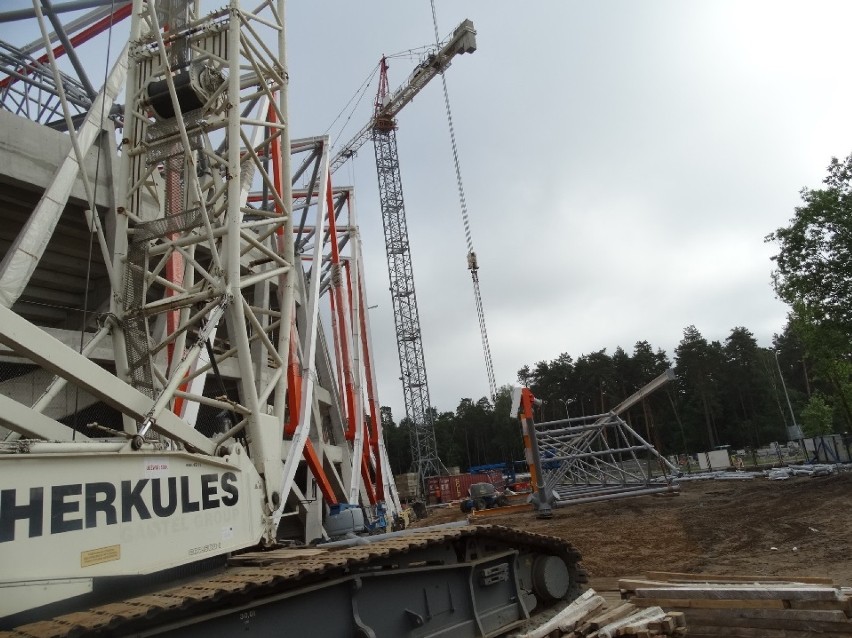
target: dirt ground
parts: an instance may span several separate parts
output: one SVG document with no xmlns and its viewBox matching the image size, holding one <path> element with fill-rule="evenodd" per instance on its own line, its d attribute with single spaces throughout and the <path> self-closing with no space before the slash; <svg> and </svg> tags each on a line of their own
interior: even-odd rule
<svg viewBox="0 0 852 638">
<path fill-rule="evenodd" d="M 648 496 L 579 505 L 555 509 L 553 519 L 539 520 L 530 512 L 476 519 L 476 522 L 500 524 L 564 538 L 579 548 L 593 585 L 596 578 L 639 576 L 648 571 L 668 571 L 730 575 L 827 576 L 835 579 L 836 584 L 852 586 L 852 473 L 819 478 L 800 477 L 778 482 L 759 478 L 749 480 L 708 480 L 683 482 L 679 496 Z M 457 508 L 435 509 L 422 524 L 431 525 L 466 518 Z"/>
</svg>

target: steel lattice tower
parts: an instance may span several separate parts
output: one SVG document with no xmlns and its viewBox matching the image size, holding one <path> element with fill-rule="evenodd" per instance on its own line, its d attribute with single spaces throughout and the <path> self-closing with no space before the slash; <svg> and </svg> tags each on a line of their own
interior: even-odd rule
<svg viewBox="0 0 852 638">
<path fill-rule="evenodd" d="M 330 165 L 332 172 L 348 160 L 371 137 L 374 142 L 380 202 L 385 239 L 387 259 L 406 414 L 412 424 L 410 441 L 414 468 L 421 478 L 448 472 L 438 457 L 423 350 L 405 213 L 395 132 L 396 128 L 395 116 L 432 78 L 446 70 L 455 56 L 476 51 L 475 32 L 471 20 L 464 20 L 453 32 L 451 36 L 431 52 L 404 84 L 391 93 L 388 84 L 388 60 L 383 57 L 380 63 L 379 86 L 372 120 L 336 154 Z"/>
<path fill-rule="evenodd" d="M 378 179 L 379 194 L 393 308 L 406 414 L 411 423 L 411 444 L 414 468 L 421 478 L 448 473 L 438 456 L 432 416 L 429 409 L 431 405 L 422 342 L 401 180 L 394 121 L 377 119 L 373 133 Z"/>
</svg>

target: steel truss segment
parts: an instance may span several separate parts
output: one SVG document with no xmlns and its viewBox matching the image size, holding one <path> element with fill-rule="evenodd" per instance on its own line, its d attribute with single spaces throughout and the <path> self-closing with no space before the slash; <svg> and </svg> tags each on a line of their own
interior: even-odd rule
<svg viewBox="0 0 852 638">
<path fill-rule="evenodd" d="M 276 509 L 272 519 L 277 523 L 280 519 L 286 505 L 286 497 L 292 489 L 298 464 L 302 457 L 303 450 L 309 434 L 313 419 L 314 387 L 317 379 L 316 368 L 316 357 L 319 328 L 319 309 L 320 289 L 319 262 L 315 261 L 307 290 L 306 308 L 307 323 L 302 332 L 304 336 L 301 345 L 304 356 L 303 362 L 305 367 L 302 372 L 302 394 L 300 398 L 300 420 L 295 430 L 284 464 L 280 493 L 284 498 Z M 325 198 L 319 197 L 316 208 L 315 227 L 321 231 L 324 226 L 326 214 Z M 328 169 L 328 154 L 327 145 L 325 145 L 321 160 L 323 181 L 330 179 Z M 314 255 L 322 255 L 322 233 L 315 233 Z"/>
<path fill-rule="evenodd" d="M 268 309 L 277 289 L 291 287 L 293 256 L 272 237 L 280 227 L 290 234 L 289 195 L 269 169 L 270 148 L 278 148 L 275 169 L 282 173 L 280 158 L 287 144 L 283 53 L 265 42 L 254 25 L 259 25 L 233 1 L 228 8 L 205 16 L 194 16 L 187 5 L 160 9 L 152 3 L 136 2 L 131 30 L 133 44 L 125 120 L 124 167 L 128 257 L 123 267 L 124 294 L 118 313 L 125 326 L 127 377 L 156 400 L 158 408 L 168 405 L 194 420 L 200 406 L 190 407 L 209 373 L 225 367 L 236 381 L 228 399 L 248 411 L 245 422 L 249 452 L 261 474 L 278 475 L 281 462 L 280 431 L 267 416 L 274 411 L 283 415 L 279 390 L 286 353 L 276 333 L 290 324 L 291 303 L 274 309 L 279 319 L 270 321 L 268 312 L 255 313 L 254 306 Z M 249 194 L 258 179 L 276 205 L 276 219 L 258 219 L 256 209 L 248 205 Z M 266 4 L 255 18 L 282 31 L 281 12 Z M 223 323 L 210 322 L 210 305 L 227 300 Z M 196 339 L 206 321 L 213 350 L 212 360 L 204 351 L 206 340 Z M 267 484 L 267 501 L 277 506 L 280 496 Z"/>
<path fill-rule="evenodd" d="M 0 73 L 6 74 L 5 82 L 0 85 L 0 106 L 4 109 L 43 124 L 48 124 L 57 119 L 57 114 L 61 115 L 61 106 L 58 94 L 60 88 L 66 92 L 68 104 L 73 107 L 72 118 L 83 114 L 91 108 L 92 101 L 80 81 L 65 73 L 59 72 L 61 84 L 57 86 L 54 72 L 47 60 L 41 61 L 35 59 L 5 42 L 0 42 Z"/>
<path fill-rule="evenodd" d="M 367 430 L 365 416 L 370 400 L 363 397 L 364 381 L 356 378 L 360 372 L 366 373 L 370 350 L 366 339 L 365 306 L 360 297 L 356 299 L 356 280 L 363 271 L 361 254 L 356 250 L 357 226 L 355 219 L 354 192 L 351 187 L 329 186 L 321 163 L 326 159 L 327 138 L 312 138 L 293 142 L 294 152 L 304 153 L 308 158 L 298 171 L 307 181 L 293 192 L 295 247 L 301 256 L 308 281 L 312 283 L 315 276 L 319 276 L 320 296 L 327 293 L 332 307 L 332 326 L 336 379 L 332 384 L 341 409 L 339 415 L 343 433 L 350 442 L 346 447 L 352 462 L 343 464 L 343 496 L 352 501 L 374 502 L 378 494 L 386 491 L 380 483 L 393 475 L 383 472 L 375 452 L 377 446 L 372 432 Z M 263 192 L 253 192 L 248 200 L 260 204 L 263 209 L 270 209 L 273 205 Z M 326 224 L 316 227 L 314 211 L 321 202 L 324 207 Z M 306 354 L 304 344 L 299 349 L 303 378 L 310 373 L 304 363 Z M 389 511 L 396 511 L 397 507 L 389 503 Z M 318 379 L 322 378 L 321 367 L 317 369 Z"/>
<path fill-rule="evenodd" d="M 548 423 L 535 426 L 541 447 L 546 487 L 559 494 L 566 493 L 565 486 L 578 486 L 597 487 L 610 485 L 623 486 L 649 485 L 658 479 L 653 470 L 661 468 L 661 457 L 651 445 L 636 435 L 619 416 L 609 415 L 577 426 L 547 431 Z"/>
<path fill-rule="evenodd" d="M 541 503 L 538 511 L 550 510 L 546 502 L 553 494 L 558 499 L 557 504 L 603 499 L 670 489 L 679 474 L 678 469 L 663 457 L 620 416 L 673 378 L 670 369 L 649 383 L 606 414 L 564 419 L 538 424 L 532 422 L 531 406 L 526 406 L 522 419 L 525 429 L 525 443 L 529 458 L 542 475 L 538 481 Z M 523 396 L 532 396 L 528 389 L 517 389 L 512 411 L 520 410 Z"/>
<path fill-rule="evenodd" d="M 66 24 L 60 23 L 58 15 L 61 11 L 74 9 L 68 4 L 54 6 L 48 2 L 24 12 L 5 12 L 2 19 L 11 21 L 36 17 L 43 13 L 50 21 L 55 30 L 48 34 L 47 40 L 42 38 L 19 48 L 0 41 L 0 72 L 6 76 L 0 80 L 0 107 L 42 123 L 64 130 L 67 126 L 61 121 L 62 111 L 59 98 L 60 92 L 64 93 L 67 104 L 73 108 L 73 112 L 65 115 L 76 122 L 91 108 L 95 93 L 77 56 L 75 49 L 130 15 L 130 2 L 114 2 L 114 6 L 97 8 Z M 56 72 L 51 67 L 51 57 L 67 55 L 77 76 L 59 72 L 59 83 L 56 82 Z M 36 58 L 32 56 L 57 42 L 57 46 Z M 83 9 L 90 5 L 83 3 L 78 8 Z M 114 115 L 109 108 L 105 113 L 109 116 Z"/>
<path fill-rule="evenodd" d="M 375 503 L 375 494 L 372 486 L 367 459 L 370 453 L 369 434 L 366 430 L 365 415 L 365 407 L 363 403 L 363 389 L 362 362 L 365 351 L 361 337 L 361 313 L 367 310 L 361 307 L 361 300 L 358 290 L 361 267 L 357 248 L 358 232 L 353 230 L 356 245 L 353 249 L 353 259 L 346 263 L 349 276 L 346 281 L 348 294 L 351 301 L 351 314 L 348 318 L 350 323 L 351 331 L 352 366 L 354 399 L 354 427 L 355 433 L 353 448 L 355 458 L 364 458 L 357 471 L 353 462 L 349 501 L 355 503 L 360 491 L 359 475 L 363 474 L 362 478 L 369 494 L 371 503 Z M 350 226 L 356 226 L 354 201 L 348 200 Z M 328 198 L 333 204 L 330 180 Z M 339 254 L 340 245 L 338 244 L 332 248 Z M 336 217 L 339 212 L 336 208 L 330 216 Z M 333 235 L 330 240 L 337 242 L 337 238 Z M 367 363 L 368 370 L 371 365 Z"/>
</svg>

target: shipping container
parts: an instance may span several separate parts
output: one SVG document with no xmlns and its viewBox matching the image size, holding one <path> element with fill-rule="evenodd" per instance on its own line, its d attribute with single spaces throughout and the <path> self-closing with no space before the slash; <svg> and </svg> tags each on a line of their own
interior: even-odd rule
<svg viewBox="0 0 852 638">
<path fill-rule="evenodd" d="M 505 487 L 505 481 L 502 473 L 499 469 L 486 472 L 473 474 L 458 474 L 447 476 L 431 477 L 427 478 L 428 499 L 430 503 L 445 503 L 462 499 L 467 497 L 470 486 L 475 483 L 492 483 L 499 491 Z"/>
</svg>

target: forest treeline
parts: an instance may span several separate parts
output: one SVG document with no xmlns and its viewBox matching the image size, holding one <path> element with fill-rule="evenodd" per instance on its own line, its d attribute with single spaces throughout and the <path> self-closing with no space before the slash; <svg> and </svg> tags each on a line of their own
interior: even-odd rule
<svg viewBox="0 0 852 638">
<path fill-rule="evenodd" d="M 787 442 L 787 427 L 792 425 L 791 406 L 797 422 L 809 434 L 849 430 L 848 414 L 841 410 L 827 414 L 823 408 L 814 419 L 812 400 L 815 395 L 826 405 L 825 397 L 831 390 L 810 372 L 801 342 L 789 329 L 774 338 L 772 348 L 759 347 L 752 333 L 744 327 L 733 328 L 724 342 L 706 340 L 695 326 L 688 326 L 672 358 L 646 341 L 637 342 L 630 353 L 618 346 L 610 355 L 605 348 L 576 358 L 565 352 L 551 361 L 541 361 L 518 370 L 517 384 L 529 387 L 542 404 L 535 412 L 536 422 L 604 414 L 671 367 L 675 373 L 675 379 L 621 416 L 664 454 L 694 453 L 727 444 L 736 449 L 761 447 L 772 441 Z M 446 466 L 459 466 L 463 470 L 476 465 L 523 459 L 523 448 L 519 420 L 510 417 L 511 386 L 503 386 L 495 400 L 462 398 L 455 412 L 433 412 L 438 455 Z M 405 419 L 396 426 L 389 408 L 383 408 L 384 428 L 390 461 L 395 473 L 410 471 L 411 463 L 409 422 Z"/>
<path fill-rule="evenodd" d="M 686 327 L 672 357 L 645 340 L 635 343 L 630 353 L 619 346 L 609 354 L 606 348 L 575 357 L 567 353 L 520 368 L 517 383 L 529 387 L 543 403 L 534 416 L 537 422 L 605 413 L 667 369 L 674 368 L 675 379 L 621 416 L 664 454 L 696 453 L 726 444 L 735 449 L 755 448 L 788 438 L 787 427 L 797 423 L 807 436 L 852 431 L 852 176 L 852 154 L 844 160 L 832 159 L 822 188 L 801 190 L 802 205 L 796 208 L 788 226 L 777 229 L 765 238 L 779 249 L 773 257 L 772 286 L 774 293 L 791 307 L 787 323 L 768 348 L 759 346 L 751 330 L 736 326 L 723 341 L 707 340 L 694 325 Z M 511 387 L 503 386 L 495 398 L 461 399 L 455 412 L 432 412 L 438 455 L 446 467 L 457 466 L 465 470 L 474 465 L 523 459 L 523 447 L 518 419 L 510 417 Z M 411 471 L 410 424 L 404 419 L 397 425 L 389 408 L 381 408 L 388 453 L 394 473 Z"/>
</svg>

